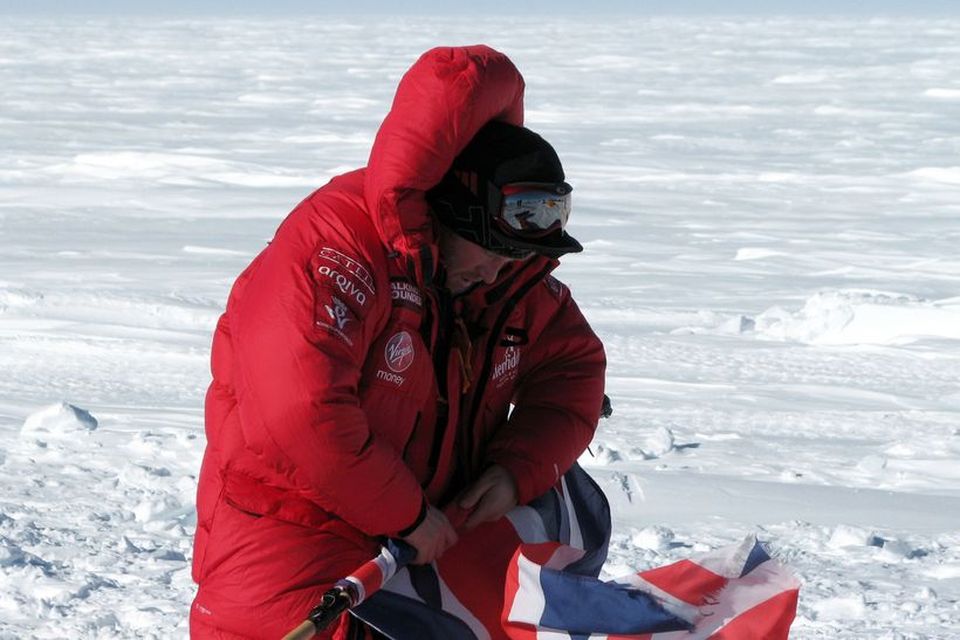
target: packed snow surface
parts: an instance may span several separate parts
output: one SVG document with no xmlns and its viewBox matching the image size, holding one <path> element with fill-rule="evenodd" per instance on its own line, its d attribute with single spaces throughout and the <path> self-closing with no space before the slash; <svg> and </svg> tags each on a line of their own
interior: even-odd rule
<svg viewBox="0 0 960 640">
<path fill-rule="evenodd" d="M 757 533 L 804 581 L 794 638 L 960 638 L 960 22 L 947 20 L 681 19 L 544 19 L 530 21 L 407 19 L 33 19 L 4 17 L 0 29 L 0 638 L 165 638 L 186 636 L 196 476 L 204 444 L 202 411 L 211 333 L 233 279 L 270 238 L 281 217 L 312 189 L 344 170 L 362 165 L 402 71 L 431 45 L 486 42 L 510 54 L 527 78 L 527 123 L 555 143 L 576 192 L 571 232 L 587 247 L 559 270 L 607 347 L 613 413 L 581 461 L 606 489 L 615 511 L 615 531 L 606 578 L 662 564 Z"/>
</svg>

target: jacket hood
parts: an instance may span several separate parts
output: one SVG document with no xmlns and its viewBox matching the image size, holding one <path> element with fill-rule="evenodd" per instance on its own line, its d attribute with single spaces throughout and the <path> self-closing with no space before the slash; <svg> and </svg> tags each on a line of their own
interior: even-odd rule
<svg viewBox="0 0 960 640">
<path fill-rule="evenodd" d="M 381 125 L 372 148 L 365 176 L 364 195 L 367 206 L 384 244 L 404 262 L 408 274 L 421 285 L 432 282 L 438 259 L 433 220 L 425 199 L 425 192 L 439 183 L 454 160 L 486 122 L 495 119 L 522 126 L 524 81 L 518 70 L 504 54 L 484 45 L 465 47 L 441 47 L 425 52 L 400 81 L 391 109 Z"/>
</svg>

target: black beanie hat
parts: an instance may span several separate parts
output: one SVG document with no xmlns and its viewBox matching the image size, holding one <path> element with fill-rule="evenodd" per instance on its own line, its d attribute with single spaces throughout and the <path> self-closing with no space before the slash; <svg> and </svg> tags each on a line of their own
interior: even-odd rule
<svg viewBox="0 0 960 640">
<path fill-rule="evenodd" d="M 564 231 L 533 241 L 525 241 L 499 231 L 493 224 L 494 208 L 499 208 L 503 197 L 499 189 L 506 184 L 524 182 L 563 183 L 565 176 L 559 159 L 553 147 L 540 136 L 527 128 L 498 121 L 491 121 L 483 126 L 466 147 L 455 159 L 453 164 L 440 183 L 426 193 L 427 200 L 441 224 L 467 239 L 491 251 L 511 257 L 519 257 L 533 252 L 555 257 L 568 253 L 582 251 L 582 246 Z"/>
</svg>

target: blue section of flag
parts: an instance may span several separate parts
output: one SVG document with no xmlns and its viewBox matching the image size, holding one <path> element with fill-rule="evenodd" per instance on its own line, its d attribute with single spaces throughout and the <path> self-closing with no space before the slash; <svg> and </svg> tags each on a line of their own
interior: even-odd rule
<svg viewBox="0 0 960 640">
<path fill-rule="evenodd" d="M 731 624 L 742 637 L 761 637 L 767 640 L 786 640 L 795 613 L 799 583 L 751 537 L 733 546 L 637 574 L 637 587 L 596 579 L 607 555 L 611 526 L 609 506 L 601 490 L 587 473 L 575 465 L 551 491 L 486 530 L 490 535 L 465 537 L 447 553 L 453 554 L 438 573 L 436 565 L 403 568 L 393 580 L 353 611 L 392 640 L 476 640 L 480 637 L 502 640 L 512 637 L 530 638 L 533 629 L 554 631 L 568 640 L 589 640 L 590 633 L 642 638 L 652 634 L 689 630 L 704 638 Z M 503 562 L 504 553 L 489 554 L 489 548 L 508 549 L 520 546 L 509 566 L 490 568 L 491 555 Z M 769 562 L 769 569 L 759 584 L 754 580 L 739 590 L 738 580 Z M 688 621 L 668 612 L 664 604 L 691 617 Z M 467 604 L 484 607 L 484 611 L 467 609 Z M 743 620 L 739 616 L 749 611 L 753 614 Z M 653 585 L 650 595 L 644 585 Z"/>
<path fill-rule="evenodd" d="M 611 530 L 611 518 L 609 505 L 600 487 L 580 466 L 575 464 L 563 477 L 563 482 L 529 504 L 536 513 L 547 539 L 569 545 L 576 530 L 584 555 L 565 569 L 571 576 L 597 578 L 606 559 Z M 474 639 L 476 635 L 465 622 L 443 607 L 440 584 L 444 575 L 436 573 L 436 565 L 409 566 L 402 570 L 412 592 L 405 594 L 395 593 L 388 587 L 374 594 L 354 610 L 355 615 L 373 626 L 389 637 L 401 640 L 416 638 L 425 640 Z M 457 556 L 471 562 L 484 562 L 484 554 L 468 550 Z M 494 638 L 504 637 L 501 629 L 488 630 Z M 491 589 L 490 585 L 477 584 L 475 589 Z M 517 544 L 515 539 L 508 541 L 498 541 L 502 544 Z M 497 544 L 498 540 L 490 540 L 489 544 Z"/>
<path fill-rule="evenodd" d="M 477 640 L 476 636 L 465 623 L 453 615 L 438 608 L 398 594 L 380 591 L 354 609 L 352 613 L 390 638 L 397 640 L 417 639 L 424 640 L 458 639 L 467 640 Z"/>
<path fill-rule="evenodd" d="M 545 606 L 540 622 L 540 627 L 568 631 L 572 633 L 612 633 L 619 634 L 685 630 L 691 628 L 690 624 L 666 611 L 647 594 L 628 587 L 551 569 L 541 569 L 540 580 L 545 602 Z"/>
<path fill-rule="evenodd" d="M 756 567 L 771 559 L 769 555 L 764 548 L 761 543 L 757 542 L 752 549 L 745 563 L 740 577 L 742 577 L 753 571 Z"/>
<path fill-rule="evenodd" d="M 584 557 L 565 568 L 572 574 L 597 577 L 606 559 L 611 531 L 611 515 L 608 501 L 599 486 L 582 468 L 575 464 L 563 477 L 565 492 L 554 489 L 531 502 L 529 506 L 534 508 L 543 522 L 548 540 L 567 544 L 571 544 L 571 531 L 574 519 L 581 538 Z"/>
</svg>

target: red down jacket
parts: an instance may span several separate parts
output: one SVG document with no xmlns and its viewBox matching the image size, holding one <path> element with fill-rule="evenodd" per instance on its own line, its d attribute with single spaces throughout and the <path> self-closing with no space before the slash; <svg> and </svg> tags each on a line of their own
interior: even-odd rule
<svg viewBox="0 0 960 640">
<path fill-rule="evenodd" d="M 376 552 L 377 536 L 395 534 L 415 522 L 424 499 L 440 507 L 494 462 L 513 474 L 522 504 L 547 491 L 590 442 L 601 409 L 605 360 L 601 345 L 562 284 L 548 274 L 557 262 L 540 257 L 511 265 L 495 283 L 453 300 L 431 284 L 438 262 L 433 222 L 423 196 L 483 124 L 493 118 L 521 124 L 524 81 L 509 59 L 492 49 L 479 47 L 435 49 L 425 54 L 402 79 L 392 108 L 378 133 L 367 168 L 339 176 L 304 200 L 283 222 L 271 243 L 237 279 L 213 338 L 212 382 L 205 401 L 207 446 L 199 479 L 193 577 L 200 586 L 190 614 L 194 637 L 279 637 L 301 621 L 326 589 Z"/>
</svg>

